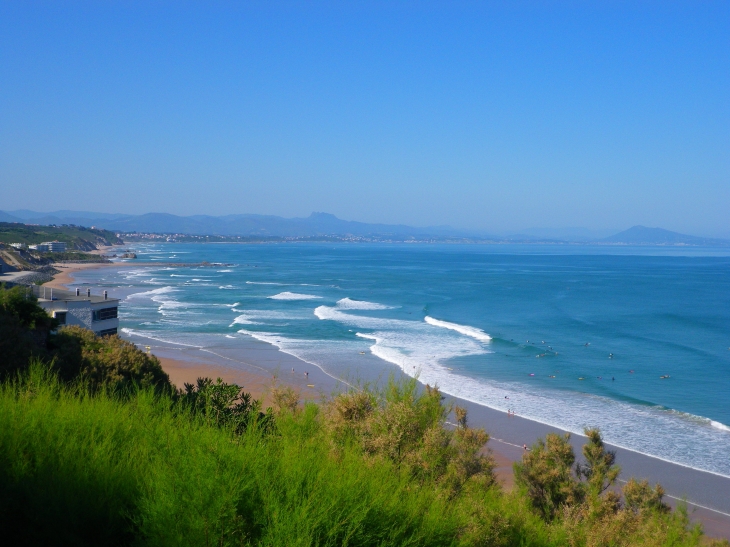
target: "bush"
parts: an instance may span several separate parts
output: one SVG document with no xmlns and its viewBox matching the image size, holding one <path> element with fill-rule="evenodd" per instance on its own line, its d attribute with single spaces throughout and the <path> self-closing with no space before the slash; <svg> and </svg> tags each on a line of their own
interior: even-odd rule
<svg viewBox="0 0 730 547">
<path fill-rule="evenodd" d="M 133 344 L 122 339 L 118 335 L 99 337 L 89 330 L 76 326 L 68 326 L 59 330 L 52 340 L 54 362 L 63 380 L 71 381 L 80 377 L 92 387 L 105 386 L 113 390 L 129 389 L 134 386 L 146 387 L 150 386 L 168 390 L 172 389 L 168 376 L 163 370 L 157 358 L 153 355 L 142 352 Z"/>
<path fill-rule="evenodd" d="M 392 377 L 383 392 L 376 392 L 366 389 L 341 394 L 325 407 L 327 422 L 336 446 L 355 445 L 366 457 L 386 460 L 405 470 L 421 482 L 437 482 L 446 496 L 453 496 L 469 481 L 480 481 L 485 487 L 494 483 L 494 463 L 488 453 L 480 453 L 490 437 L 482 430 L 468 428 L 465 409 L 456 409 L 461 417 L 457 429 L 446 429 L 444 424 L 451 408 L 443 406 L 440 391 L 427 385 L 420 393 L 416 379 L 409 379 L 397 384 Z"/>
<path fill-rule="evenodd" d="M 8 289 L 3 283 L 0 287 L 0 380 L 10 377 L 27 366 L 31 358 L 48 358 L 48 352 L 46 346 L 50 331 L 57 326 L 57 322 L 38 306 L 36 297 L 24 287 L 18 286 Z"/>
</svg>

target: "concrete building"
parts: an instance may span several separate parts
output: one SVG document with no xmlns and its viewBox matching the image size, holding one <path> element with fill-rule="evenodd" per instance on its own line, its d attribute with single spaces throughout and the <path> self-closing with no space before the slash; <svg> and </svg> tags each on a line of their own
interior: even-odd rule
<svg viewBox="0 0 730 547">
<path fill-rule="evenodd" d="M 16 249 L 20 250 L 24 250 L 28 249 L 28 245 L 24 243 L 11 243 L 10 246 Z"/>
<path fill-rule="evenodd" d="M 29 246 L 30 250 L 35 250 L 39 252 L 66 252 L 67 248 L 67 244 L 65 242 L 53 241 L 51 242 L 45 242 L 38 244 Z"/>
<path fill-rule="evenodd" d="M 50 242 L 45 242 L 41 244 L 48 246 L 48 250 L 51 252 L 66 252 L 67 248 L 67 244 L 65 242 L 54 241 Z"/>
<path fill-rule="evenodd" d="M 105 290 L 102 296 L 92 295 L 89 289 L 84 292 L 78 289 L 74 291 L 68 291 L 42 286 L 32 286 L 31 290 L 38 299 L 38 304 L 52 316 L 59 320 L 60 325 L 78 325 L 93 331 L 98 335 L 103 336 L 117 334 L 119 325 L 118 318 L 118 299 L 108 298 Z"/>
</svg>

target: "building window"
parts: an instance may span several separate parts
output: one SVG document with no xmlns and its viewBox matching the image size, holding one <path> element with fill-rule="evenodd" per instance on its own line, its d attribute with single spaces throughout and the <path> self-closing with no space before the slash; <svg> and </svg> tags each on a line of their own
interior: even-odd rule
<svg viewBox="0 0 730 547">
<path fill-rule="evenodd" d="M 105 336 L 116 335 L 117 333 L 117 328 L 110 328 L 112 329 L 107 329 L 100 331 L 99 330 L 96 334 L 99 336 Z"/>
<path fill-rule="evenodd" d="M 93 321 L 100 321 L 117 318 L 118 314 L 118 310 L 117 306 L 112 308 L 106 308 L 93 311 Z"/>
<path fill-rule="evenodd" d="M 60 325 L 62 325 L 66 324 L 66 322 L 67 312 L 55 312 L 54 315 Z"/>
</svg>

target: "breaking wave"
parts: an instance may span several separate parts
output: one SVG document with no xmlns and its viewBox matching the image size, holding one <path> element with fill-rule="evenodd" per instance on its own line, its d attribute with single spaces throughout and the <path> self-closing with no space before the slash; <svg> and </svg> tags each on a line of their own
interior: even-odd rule
<svg viewBox="0 0 730 547">
<path fill-rule="evenodd" d="M 440 320 L 427 316 L 424 319 L 427 324 L 455 331 L 483 342 L 488 343 L 493 339 L 489 335 L 482 330 L 474 327 L 461 325 Z"/>
</svg>

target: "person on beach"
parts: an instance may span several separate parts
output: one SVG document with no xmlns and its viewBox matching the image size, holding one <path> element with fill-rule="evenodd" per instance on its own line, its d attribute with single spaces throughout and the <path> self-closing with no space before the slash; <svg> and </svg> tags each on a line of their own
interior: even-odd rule
<svg viewBox="0 0 730 547">
<path fill-rule="evenodd" d="M 523 444 L 523 447 L 524 451 L 527 451 L 528 449 L 526 444 Z"/>
</svg>

